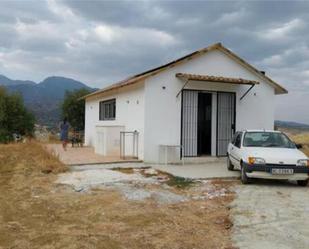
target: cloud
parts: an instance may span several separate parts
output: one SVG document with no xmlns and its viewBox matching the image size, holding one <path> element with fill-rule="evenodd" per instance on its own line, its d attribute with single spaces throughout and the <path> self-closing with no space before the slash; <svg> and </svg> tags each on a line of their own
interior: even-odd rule
<svg viewBox="0 0 309 249">
<path fill-rule="evenodd" d="M 309 103 L 306 99 L 309 95 L 309 77 L 308 73 L 309 63 L 309 27 L 305 24 L 309 22 L 309 2 L 243 1 L 209 2 L 199 1 L 152 1 L 144 0 L 136 2 L 132 1 L 85 1 L 55 0 L 37 1 L 30 0 L 26 1 L 2 1 L 0 11 L 0 73 L 5 74 L 9 77 L 39 81 L 50 75 L 61 75 L 78 79 L 96 87 L 103 87 L 110 83 L 170 61 L 198 49 L 219 41 L 260 69 L 266 71 L 268 75 L 289 89 L 289 95 L 276 97 L 278 105 L 276 115 L 282 119 L 293 119 L 309 123 L 309 117 L 300 114 L 308 111 Z"/>
<path fill-rule="evenodd" d="M 276 54 L 278 55 L 273 55 L 269 57 L 267 57 L 264 59 L 263 60 L 263 64 L 267 66 L 278 66 L 283 65 L 283 57 L 284 56 Z"/>
<path fill-rule="evenodd" d="M 243 8 L 240 8 L 242 9 L 236 11 L 224 13 L 216 20 L 215 21 L 215 25 L 230 25 L 236 22 L 238 22 L 246 18 L 249 14 L 247 10 Z"/>
<path fill-rule="evenodd" d="M 59 2 L 56 2 L 56 0 L 47 0 L 47 5 L 49 10 L 57 16 L 65 20 L 69 20 L 73 18 L 73 19 L 76 18 L 76 17 L 73 12 L 70 8 L 64 5 Z"/>
<path fill-rule="evenodd" d="M 110 27 L 109 27 L 105 25 L 100 25 L 94 28 L 94 30 L 95 34 L 104 42 L 110 43 L 121 38 L 121 34 L 119 33 L 115 30 Z"/>
<path fill-rule="evenodd" d="M 297 18 L 287 22 L 280 25 L 277 25 L 259 33 L 259 35 L 262 39 L 273 40 L 281 40 L 283 39 L 288 40 L 291 38 L 293 39 L 292 35 L 295 33 L 297 34 L 297 31 L 301 31 L 306 25 L 301 19 Z"/>
<path fill-rule="evenodd" d="M 136 45 L 140 45 L 145 44 L 155 46 L 167 46 L 176 44 L 177 40 L 170 34 L 166 32 L 158 30 L 146 28 L 125 28 L 117 26 L 111 26 L 100 24 L 93 29 L 98 38 L 103 42 L 109 43 L 116 42 L 124 42 L 129 44 L 132 43 Z M 140 38 L 143 37 L 143 39 Z"/>
</svg>

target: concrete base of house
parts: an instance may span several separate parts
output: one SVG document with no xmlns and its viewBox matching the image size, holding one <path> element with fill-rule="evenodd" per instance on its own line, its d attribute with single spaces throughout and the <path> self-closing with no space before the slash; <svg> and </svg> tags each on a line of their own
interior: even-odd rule
<svg viewBox="0 0 309 249">
<path fill-rule="evenodd" d="M 181 159 L 183 160 L 176 164 L 206 164 L 219 163 L 224 164 L 226 161 L 226 157 L 207 156 L 201 156 L 199 157 L 184 157 Z"/>
<path fill-rule="evenodd" d="M 171 161 L 167 161 L 161 160 L 158 162 L 147 162 L 146 160 L 146 163 L 151 165 L 152 164 L 173 165 L 180 165 L 191 164 L 189 165 L 198 164 L 205 164 L 220 163 L 224 164 L 226 162 L 227 158 L 228 157 L 222 156 L 223 157 L 211 156 L 198 156 L 196 157 L 183 157 L 182 159 L 178 159 Z"/>
<path fill-rule="evenodd" d="M 125 168 L 139 168 L 148 167 L 142 162 L 125 162 L 121 163 L 107 163 L 91 164 L 75 165 L 71 165 L 70 168 L 73 171 L 80 171 L 98 169 L 106 169 Z"/>
<path fill-rule="evenodd" d="M 122 158 L 118 155 L 110 156 L 103 156 L 95 153 L 93 147 L 72 147 L 69 143 L 65 152 L 61 144 L 48 144 L 44 146 L 46 147 L 47 151 L 59 158 L 60 161 L 67 165 L 89 165 L 94 164 L 92 165 L 103 164 L 108 164 L 134 163 L 138 163 L 143 161 L 133 158 Z"/>
<path fill-rule="evenodd" d="M 171 174 L 175 176 L 193 179 L 205 179 L 228 178 L 239 178 L 240 174 L 238 171 L 229 171 L 227 170 L 225 161 L 221 160 L 217 160 L 219 161 L 200 164 L 194 164 L 174 165 L 170 164 L 166 165 L 158 164 L 148 164 L 135 162 L 133 163 L 119 163 L 99 164 L 93 165 L 95 164 L 88 164 L 82 165 L 70 166 L 71 170 L 75 171 L 79 171 L 95 169 L 102 169 L 125 168 L 134 168 L 151 167 L 158 170 Z"/>
<path fill-rule="evenodd" d="M 155 169 L 163 171 L 178 177 L 181 177 L 193 179 L 205 179 L 228 178 L 239 178 L 240 176 L 240 172 L 238 171 L 228 171 L 226 165 L 226 163 L 218 162 L 211 162 L 213 163 L 201 164 L 195 164 L 173 165 L 151 165 L 151 167 L 155 168 Z"/>
</svg>

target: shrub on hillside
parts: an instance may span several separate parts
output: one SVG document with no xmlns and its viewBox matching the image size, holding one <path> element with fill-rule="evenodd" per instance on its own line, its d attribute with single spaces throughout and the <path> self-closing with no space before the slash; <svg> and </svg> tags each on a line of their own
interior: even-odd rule
<svg viewBox="0 0 309 249">
<path fill-rule="evenodd" d="M 80 89 L 70 92 L 66 92 L 61 108 L 62 110 L 62 117 L 67 117 L 68 120 L 70 124 L 75 131 L 83 131 L 85 122 L 84 120 L 85 116 L 85 101 L 80 99 L 82 97 L 90 93 L 90 91 L 86 89 Z"/>
<path fill-rule="evenodd" d="M 8 94 L 5 89 L 0 87 L 0 143 L 12 141 L 13 137 L 14 132 L 15 133 L 29 136 L 33 134 L 35 120 L 34 115 L 25 108 L 22 97 L 18 94 Z"/>
</svg>

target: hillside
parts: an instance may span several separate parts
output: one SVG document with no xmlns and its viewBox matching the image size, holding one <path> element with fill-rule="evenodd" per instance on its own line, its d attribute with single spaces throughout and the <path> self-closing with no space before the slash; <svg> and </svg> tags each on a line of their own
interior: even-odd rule
<svg viewBox="0 0 309 249">
<path fill-rule="evenodd" d="M 35 114 L 38 123 L 44 125 L 53 126 L 57 125 L 60 119 L 60 105 L 63 100 L 66 91 L 72 91 L 78 89 L 85 88 L 91 90 L 89 91 L 96 90 L 89 87 L 85 84 L 81 82 L 68 78 L 55 76 L 49 77 L 37 84 L 37 83 L 30 81 L 16 80 L 12 80 L 2 75 L 0 77 L 0 85 L 5 86 L 8 91 L 12 93 L 17 92 L 23 96 L 24 102 L 27 108 Z"/>
<path fill-rule="evenodd" d="M 14 80 L 10 79 L 5 76 L 0 74 L 0 85 L 5 86 L 22 85 L 35 85 L 36 83 L 32 81 L 24 80 Z"/>
<path fill-rule="evenodd" d="M 309 129 L 309 125 L 308 124 L 298 123 L 299 122 L 286 121 L 276 120 L 275 122 L 275 126 L 285 128 L 302 129 Z"/>
</svg>

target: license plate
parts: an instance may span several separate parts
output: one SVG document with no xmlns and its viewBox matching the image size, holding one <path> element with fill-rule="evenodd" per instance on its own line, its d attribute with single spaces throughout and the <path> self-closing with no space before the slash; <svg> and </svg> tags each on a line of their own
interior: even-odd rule
<svg viewBox="0 0 309 249">
<path fill-rule="evenodd" d="M 281 169 L 275 168 L 273 169 L 272 169 L 271 173 L 274 174 L 285 175 L 294 174 L 294 170 L 292 169 Z"/>
</svg>

